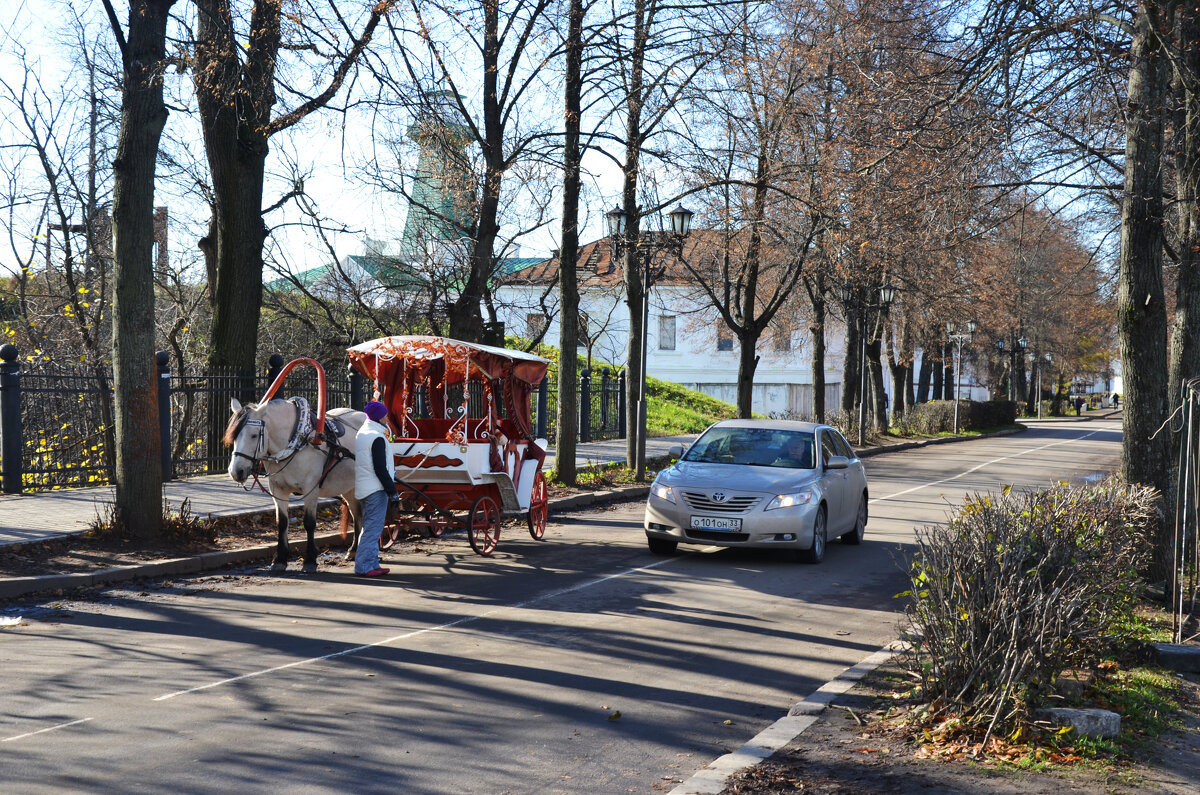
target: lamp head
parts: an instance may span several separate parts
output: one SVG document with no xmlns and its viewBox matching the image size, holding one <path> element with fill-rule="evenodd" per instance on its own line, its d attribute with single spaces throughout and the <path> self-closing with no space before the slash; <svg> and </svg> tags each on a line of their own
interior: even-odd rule
<svg viewBox="0 0 1200 795">
<path fill-rule="evenodd" d="M 672 228 L 675 234 L 680 237 L 686 237 L 689 233 L 694 212 L 679 205 L 674 210 L 670 211 L 669 216 Z"/>
<path fill-rule="evenodd" d="M 879 289 L 879 295 L 881 307 L 886 310 L 894 301 L 897 289 L 890 281 L 886 281 Z"/>
<path fill-rule="evenodd" d="M 617 206 L 605 214 L 609 236 L 612 237 L 620 237 L 625 233 L 628 217 L 628 213 L 622 208 Z"/>
</svg>

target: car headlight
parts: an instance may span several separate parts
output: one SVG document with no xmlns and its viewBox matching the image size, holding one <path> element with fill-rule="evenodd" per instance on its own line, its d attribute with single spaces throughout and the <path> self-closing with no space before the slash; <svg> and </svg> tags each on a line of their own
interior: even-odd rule
<svg viewBox="0 0 1200 795">
<path fill-rule="evenodd" d="M 812 491 L 803 491 L 794 493 L 777 495 L 764 509 L 768 511 L 779 508 L 787 508 L 807 504 L 812 500 L 813 496 Z"/>
<path fill-rule="evenodd" d="M 652 495 L 661 499 L 672 503 L 676 502 L 673 491 L 671 487 L 660 483 L 656 481 L 651 486 L 650 490 Z"/>
</svg>

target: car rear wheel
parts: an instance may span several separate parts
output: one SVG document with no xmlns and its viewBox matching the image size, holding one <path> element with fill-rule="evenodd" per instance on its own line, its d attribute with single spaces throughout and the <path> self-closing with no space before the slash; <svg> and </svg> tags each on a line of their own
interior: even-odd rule
<svg viewBox="0 0 1200 795">
<path fill-rule="evenodd" d="M 657 555 L 669 555 L 674 554 L 677 548 L 678 542 L 673 540 L 648 537 L 647 541 L 650 552 Z"/>
<path fill-rule="evenodd" d="M 861 499 L 859 506 L 854 528 L 850 531 L 840 536 L 842 543 L 850 545 L 856 545 L 861 544 L 865 535 L 865 527 L 867 520 L 867 499 L 865 493 Z"/>
<path fill-rule="evenodd" d="M 827 518 L 826 509 L 823 504 L 819 509 L 814 521 L 813 540 L 810 548 L 798 551 L 798 558 L 802 563 L 811 564 L 818 564 L 822 562 L 824 556 L 827 539 Z"/>
</svg>

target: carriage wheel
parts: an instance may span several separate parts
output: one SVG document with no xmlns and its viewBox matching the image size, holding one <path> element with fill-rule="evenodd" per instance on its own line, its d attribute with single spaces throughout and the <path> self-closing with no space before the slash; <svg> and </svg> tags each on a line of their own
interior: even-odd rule
<svg viewBox="0 0 1200 795">
<path fill-rule="evenodd" d="M 536 540 L 543 539 L 546 528 L 548 516 L 548 491 L 545 476 L 539 471 L 536 475 L 532 486 L 528 516 L 528 524 L 531 537 Z"/>
<path fill-rule="evenodd" d="M 499 539 L 501 524 L 501 512 L 495 500 L 491 497 L 486 495 L 477 498 L 472 505 L 468 519 L 468 539 L 473 551 L 482 556 L 488 556 L 494 551 Z"/>
<path fill-rule="evenodd" d="M 386 550 L 393 546 L 398 537 L 400 529 L 400 522 L 396 521 L 389 525 L 385 525 L 380 535 L 379 542 L 379 549 Z"/>
</svg>

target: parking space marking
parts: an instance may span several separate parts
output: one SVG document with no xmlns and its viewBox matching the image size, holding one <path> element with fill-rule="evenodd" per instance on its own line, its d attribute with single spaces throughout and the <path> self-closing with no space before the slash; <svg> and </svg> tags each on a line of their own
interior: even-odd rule
<svg viewBox="0 0 1200 795">
<path fill-rule="evenodd" d="M 18 740 L 76 725 L 93 720 L 94 719 L 89 717 L 76 720 L 65 723 L 18 735 L 0 739 L 0 742 L 6 742 Z"/>
</svg>

